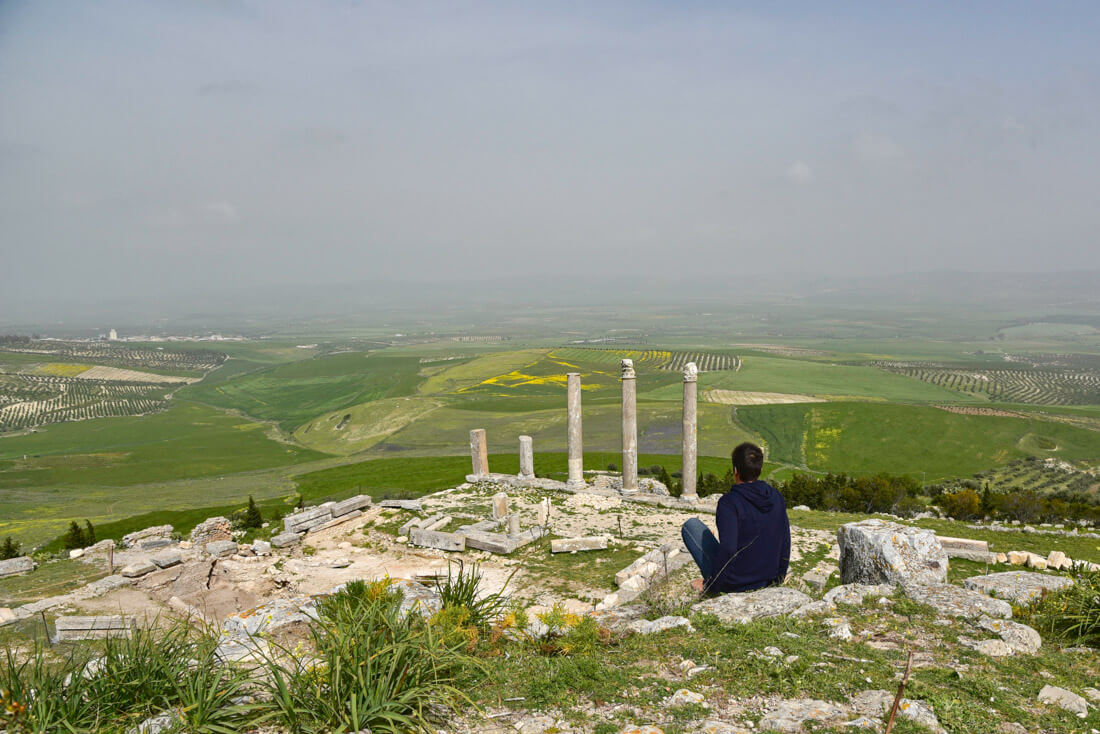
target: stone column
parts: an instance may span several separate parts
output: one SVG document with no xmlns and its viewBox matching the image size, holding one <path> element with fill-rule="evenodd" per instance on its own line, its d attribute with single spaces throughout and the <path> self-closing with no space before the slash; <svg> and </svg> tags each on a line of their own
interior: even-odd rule
<svg viewBox="0 0 1100 734">
<path fill-rule="evenodd" d="M 637 471 L 637 426 L 636 403 L 636 376 L 632 360 L 624 358 L 621 362 L 622 401 L 622 493 L 630 494 L 638 492 Z"/>
<path fill-rule="evenodd" d="M 484 429 L 475 429 L 470 431 L 470 444 L 472 464 L 472 475 L 476 477 L 486 477 L 489 473 L 488 465 L 486 433 Z"/>
<path fill-rule="evenodd" d="M 575 489 L 585 487 L 583 472 L 582 413 L 581 406 L 581 373 L 567 373 L 567 434 L 568 456 L 568 487 Z"/>
<path fill-rule="evenodd" d="M 682 498 L 687 499 L 697 499 L 697 390 L 698 370 L 695 362 L 688 362 L 683 369 L 682 455 Z"/>
<path fill-rule="evenodd" d="M 524 479 L 533 479 L 535 476 L 533 469 L 533 438 L 522 434 L 519 438 L 519 478 Z"/>
</svg>

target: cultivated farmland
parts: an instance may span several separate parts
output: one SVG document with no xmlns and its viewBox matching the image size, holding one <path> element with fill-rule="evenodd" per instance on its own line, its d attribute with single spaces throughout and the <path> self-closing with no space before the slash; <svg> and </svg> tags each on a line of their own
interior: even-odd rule
<svg viewBox="0 0 1100 734">
<path fill-rule="evenodd" d="M 983 396 L 992 401 L 1044 405 L 1088 405 L 1100 402 L 1100 369 L 1081 366 L 1054 366 L 1032 367 L 1014 365 L 1006 367 L 988 368 L 977 366 L 960 367 L 927 362 L 880 362 L 876 365 L 890 371 L 966 394 Z"/>
<path fill-rule="evenodd" d="M 637 367 L 642 365 L 656 369 L 668 371 L 680 371 L 689 362 L 695 362 L 699 370 L 704 372 L 713 371 L 736 370 L 740 368 L 741 361 L 737 355 L 711 352 L 696 351 L 634 350 L 570 347 L 555 349 L 550 355 L 567 361 L 572 360 L 593 362 L 599 364 L 616 365 L 623 359 L 632 359 Z"/>
<path fill-rule="evenodd" d="M 144 415 L 163 409 L 170 394 L 164 385 L 24 374 L 0 373 L 0 432 L 19 430 L 53 423 L 109 417 Z"/>
</svg>

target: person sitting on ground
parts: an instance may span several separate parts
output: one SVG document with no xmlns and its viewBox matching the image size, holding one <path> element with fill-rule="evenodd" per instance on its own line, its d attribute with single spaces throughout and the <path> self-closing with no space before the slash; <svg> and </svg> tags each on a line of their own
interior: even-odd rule
<svg viewBox="0 0 1100 734">
<path fill-rule="evenodd" d="M 784 497 L 766 482 L 759 479 L 763 464 L 763 453 L 760 447 L 748 442 L 736 446 L 731 455 L 736 483 L 717 501 L 716 522 L 719 539 L 697 518 L 690 518 L 682 527 L 682 538 L 704 577 L 693 582 L 694 589 L 713 594 L 750 591 L 784 582 L 788 571 L 790 552 L 790 528 Z"/>
</svg>

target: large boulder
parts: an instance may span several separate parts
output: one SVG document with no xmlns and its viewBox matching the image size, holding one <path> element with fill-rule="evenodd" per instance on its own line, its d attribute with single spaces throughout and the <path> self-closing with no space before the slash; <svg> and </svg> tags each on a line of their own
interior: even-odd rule
<svg viewBox="0 0 1100 734">
<path fill-rule="evenodd" d="M 841 583 L 846 584 L 913 584 L 932 585 L 945 583 L 947 577 L 948 557 L 933 531 L 876 519 L 844 524 L 838 531 Z"/>
<path fill-rule="evenodd" d="M 744 593 L 730 593 L 700 602 L 692 606 L 692 612 L 712 614 L 723 622 L 743 624 L 761 618 L 771 617 L 789 614 L 812 601 L 809 596 L 792 588 L 780 587 L 770 587 L 756 591 Z"/>
<path fill-rule="evenodd" d="M 133 547 L 143 540 L 151 538 L 170 538 L 173 531 L 173 525 L 162 525 L 149 527 L 123 536 L 122 541 L 123 547 L 128 548 Z"/>
</svg>

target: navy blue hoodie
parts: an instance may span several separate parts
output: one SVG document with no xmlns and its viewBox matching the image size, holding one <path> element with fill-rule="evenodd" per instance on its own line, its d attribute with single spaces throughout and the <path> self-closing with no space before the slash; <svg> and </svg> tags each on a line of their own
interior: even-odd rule
<svg viewBox="0 0 1100 734">
<path fill-rule="evenodd" d="M 720 569 L 708 590 L 719 593 L 750 591 L 783 581 L 788 571 L 790 552 L 790 528 L 783 496 L 766 482 L 759 480 L 735 485 L 719 499 L 716 511 L 716 521 L 721 549 L 715 567 Z"/>
</svg>

